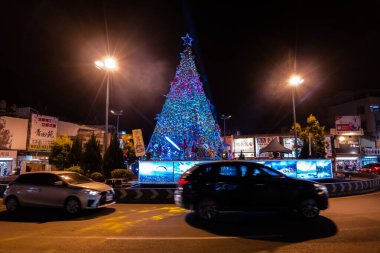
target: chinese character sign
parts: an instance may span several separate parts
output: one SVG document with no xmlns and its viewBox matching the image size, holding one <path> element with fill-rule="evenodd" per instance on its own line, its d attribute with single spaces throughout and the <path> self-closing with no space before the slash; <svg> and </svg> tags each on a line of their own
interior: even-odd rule
<svg viewBox="0 0 380 253">
<path fill-rule="evenodd" d="M 50 150 L 52 142 L 56 139 L 57 133 L 58 119 L 54 117 L 46 116 L 42 115 L 32 114 L 31 123 L 30 134 L 30 138 L 28 148 L 28 150 Z"/>
<path fill-rule="evenodd" d="M 236 138 L 238 139 L 234 139 L 234 152 L 237 153 L 243 152 L 254 153 L 254 145 L 253 138 Z"/>
<path fill-rule="evenodd" d="M 136 156 L 144 156 L 145 154 L 145 149 L 144 142 L 142 134 L 142 130 L 140 129 L 133 129 L 132 132 L 134 143 Z"/>
</svg>

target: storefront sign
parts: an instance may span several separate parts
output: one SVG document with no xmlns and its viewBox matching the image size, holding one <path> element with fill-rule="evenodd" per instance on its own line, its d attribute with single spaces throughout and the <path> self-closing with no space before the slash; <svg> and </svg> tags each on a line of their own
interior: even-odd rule
<svg viewBox="0 0 380 253">
<path fill-rule="evenodd" d="M 57 137 L 57 132 L 58 120 L 57 118 L 43 115 L 32 114 L 31 121 L 30 138 L 29 143 L 28 150 L 50 150 L 52 143 Z"/>
<path fill-rule="evenodd" d="M 239 138 L 237 139 L 233 139 L 233 143 L 234 143 L 233 147 L 234 153 L 233 153 L 235 158 L 239 158 L 242 153 L 246 158 L 250 157 L 254 157 L 255 152 L 254 147 L 254 139 L 252 138 Z"/>
<path fill-rule="evenodd" d="M 234 152 L 237 153 L 243 152 L 250 153 L 254 153 L 254 139 L 252 138 L 239 138 L 233 140 L 234 142 Z"/>
<path fill-rule="evenodd" d="M 27 137 L 28 121 L 27 119 L 23 119 L 12 117 L 7 117 L 3 116 L 5 117 L 0 117 L 0 149 L 10 149 L 25 150 L 26 148 Z"/>
<path fill-rule="evenodd" d="M 17 151 L 15 150 L 0 150 L 0 158 L 11 158 L 16 159 L 17 157 Z"/>
</svg>

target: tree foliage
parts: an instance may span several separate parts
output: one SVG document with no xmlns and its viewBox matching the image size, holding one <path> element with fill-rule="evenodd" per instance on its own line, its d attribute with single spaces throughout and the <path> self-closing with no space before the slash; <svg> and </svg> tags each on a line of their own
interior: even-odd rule
<svg viewBox="0 0 380 253">
<path fill-rule="evenodd" d="M 58 169 L 62 170 L 62 169 L 70 167 L 70 161 L 69 156 L 73 142 L 71 140 L 68 136 L 58 136 L 53 142 L 51 147 L 51 151 L 49 155 L 49 163 L 56 166 Z"/>
<path fill-rule="evenodd" d="M 98 172 L 94 172 L 90 174 L 90 178 L 97 182 L 104 182 L 105 180 L 105 179 L 102 173 Z"/>
<path fill-rule="evenodd" d="M 300 137 L 299 133 L 303 132 L 302 131 L 302 128 L 300 124 L 298 123 L 296 123 L 295 126 L 297 133 L 297 152 L 298 156 L 299 156 L 303 142 L 304 141 L 300 141 Z M 294 125 L 293 125 L 290 131 L 290 133 L 294 135 Z"/>
<path fill-rule="evenodd" d="M 123 168 L 124 166 L 124 161 L 123 152 L 121 148 L 120 147 L 120 143 L 118 137 L 116 133 L 115 132 L 112 136 L 110 144 L 104 156 L 103 163 L 103 174 L 107 177 L 109 177 L 112 170 L 117 169 Z"/>
<path fill-rule="evenodd" d="M 311 114 L 307 119 L 306 126 L 302 128 L 299 124 L 296 124 L 297 132 L 299 137 L 303 142 L 302 148 L 299 157 L 302 158 L 324 158 L 327 154 L 326 150 L 327 144 L 325 141 L 325 126 L 320 126 L 319 122 L 315 116 Z M 311 151 L 311 154 L 308 152 Z M 291 131 L 293 131 L 293 127 L 292 129 Z"/>
<path fill-rule="evenodd" d="M 69 157 L 69 159 L 71 166 L 75 166 L 83 164 L 82 163 L 82 145 L 81 140 L 77 137 L 76 137 L 73 142 L 70 152 Z"/>
<path fill-rule="evenodd" d="M 101 165 L 102 159 L 101 154 L 101 150 L 100 146 L 99 141 L 97 141 L 95 136 L 94 133 L 85 145 L 85 149 L 83 153 L 83 168 L 87 174 L 91 174 L 93 172 L 100 172 L 101 170 Z"/>
</svg>

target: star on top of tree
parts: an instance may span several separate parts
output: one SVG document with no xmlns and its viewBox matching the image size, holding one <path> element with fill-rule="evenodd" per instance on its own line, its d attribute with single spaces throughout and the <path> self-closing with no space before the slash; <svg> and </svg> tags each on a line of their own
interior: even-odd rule
<svg viewBox="0 0 380 253">
<path fill-rule="evenodd" d="M 193 40 L 189 35 L 187 32 L 186 36 L 180 38 L 184 41 L 184 44 L 182 44 L 186 46 L 187 45 L 191 47 L 192 40 Z"/>
</svg>

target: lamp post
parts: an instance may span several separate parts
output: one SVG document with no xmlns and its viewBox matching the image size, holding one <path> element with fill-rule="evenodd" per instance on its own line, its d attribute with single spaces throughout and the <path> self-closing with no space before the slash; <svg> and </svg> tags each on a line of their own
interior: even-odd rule
<svg viewBox="0 0 380 253">
<path fill-rule="evenodd" d="M 226 115 L 222 114 L 221 116 L 221 120 L 222 118 L 224 122 L 224 134 L 223 132 L 224 139 L 224 143 L 226 143 L 226 120 L 231 118 L 233 116 L 229 115 Z"/>
<path fill-rule="evenodd" d="M 108 122 L 109 102 L 109 90 L 110 76 L 111 72 L 117 68 L 117 64 L 115 59 L 110 57 L 107 57 L 102 60 L 99 60 L 95 61 L 95 66 L 100 69 L 106 71 L 106 79 L 107 77 L 106 84 L 106 101 L 105 120 L 105 126 L 104 145 L 104 151 L 105 153 L 107 149 L 108 139 Z"/>
<path fill-rule="evenodd" d="M 297 75 L 294 75 L 289 78 L 288 82 L 292 87 L 292 95 L 293 111 L 293 115 L 294 133 L 295 151 L 295 157 L 297 160 L 298 156 L 298 146 L 297 137 L 296 118 L 296 110 L 295 99 L 295 95 L 296 87 L 303 83 L 304 81 L 301 77 Z"/>
<path fill-rule="evenodd" d="M 119 117 L 123 115 L 123 110 L 120 110 L 116 111 L 112 110 L 110 111 L 113 115 L 117 116 L 117 127 L 116 125 L 117 132 L 117 136 L 119 136 Z"/>
</svg>

